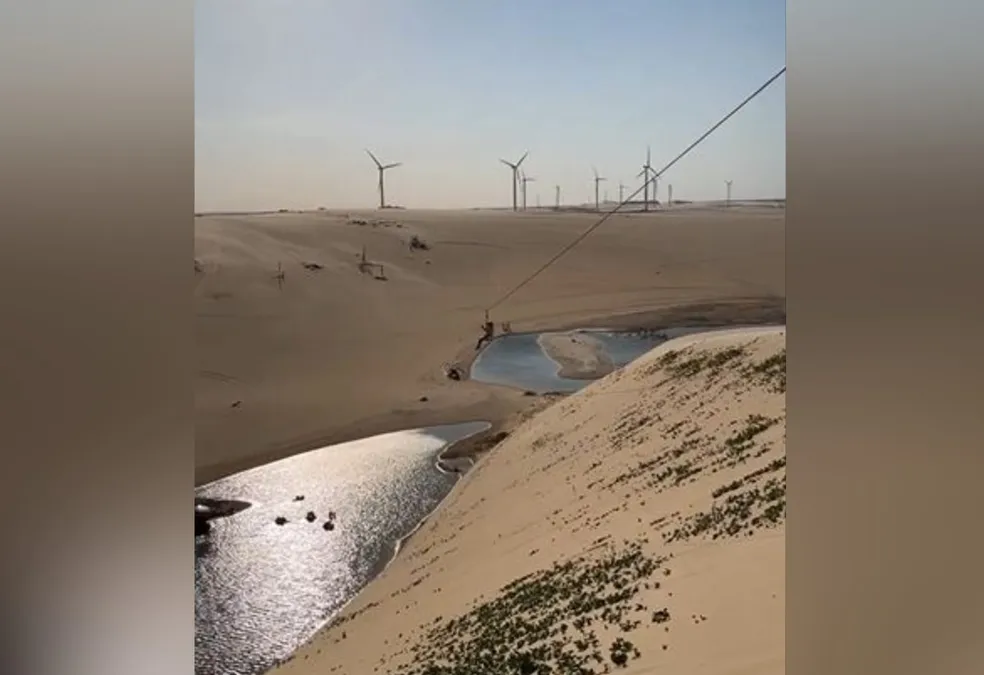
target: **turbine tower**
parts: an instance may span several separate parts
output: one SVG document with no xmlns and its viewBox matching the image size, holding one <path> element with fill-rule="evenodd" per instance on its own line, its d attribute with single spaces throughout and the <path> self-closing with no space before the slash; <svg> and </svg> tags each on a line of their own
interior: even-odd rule
<svg viewBox="0 0 984 675">
<path fill-rule="evenodd" d="M 384 177 L 384 172 L 389 169 L 401 166 L 400 162 L 383 165 L 380 162 L 372 152 L 367 149 L 366 151 L 376 165 L 378 170 L 379 179 L 378 180 L 378 186 L 380 198 L 380 203 L 379 208 L 384 210 L 385 206 Z"/>
<path fill-rule="evenodd" d="M 519 167 L 528 155 L 528 150 L 517 162 L 512 163 L 502 159 L 500 161 L 511 169 L 512 173 L 512 197 L 513 211 L 518 211 L 517 194 L 517 188 L 519 181 Z"/>
<path fill-rule="evenodd" d="M 524 171 L 520 171 L 520 179 L 522 186 L 522 210 L 526 211 L 527 207 L 527 183 L 535 180 L 535 178 L 527 176 Z"/>
<path fill-rule="evenodd" d="M 619 185 L 619 204 L 622 204 L 624 201 L 624 191 L 627 186 L 620 182 Z"/>
<path fill-rule="evenodd" d="M 560 198 L 561 190 L 560 185 L 555 185 L 555 209 L 559 211 L 561 203 Z"/>
<path fill-rule="evenodd" d="M 600 210 L 599 187 L 600 183 L 608 179 L 600 176 L 596 168 L 592 167 L 594 175 L 595 191 L 595 196 L 596 210 Z"/>
<path fill-rule="evenodd" d="M 651 153 L 650 148 L 647 144 L 646 160 L 642 167 L 642 171 L 636 177 L 642 177 L 644 182 L 644 210 L 648 212 L 650 203 L 649 194 L 649 176 L 651 171 L 654 175 L 656 173 L 651 164 Z M 653 198 L 655 198 L 655 182 L 654 184 Z"/>
<path fill-rule="evenodd" d="M 732 183 L 734 182 L 731 180 L 725 180 L 726 186 L 726 207 L 730 207 L 731 203 Z"/>
<path fill-rule="evenodd" d="M 672 184 L 668 184 L 668 194 L 667 207 L 668 207 L 672 206 L 673 196 L 673 188 Z"/>
</svg>

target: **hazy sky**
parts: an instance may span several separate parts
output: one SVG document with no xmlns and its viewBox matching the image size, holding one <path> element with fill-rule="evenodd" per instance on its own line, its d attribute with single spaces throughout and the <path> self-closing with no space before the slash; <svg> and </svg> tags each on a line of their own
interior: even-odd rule
<svg viewBox="0 0 984 675">
<path fill-rule="evenodd" d="M 528 149 L 529 204 L 554 202 L 554 185 L 560 184 L 564 203 L 593 201 L 592 164 L 610 180 L 601 187 L 616 199 L 620 180 L 636 189 L 647 143 L 652 145 L 653 166 L 661 167 L 785 64 L 785 0 L 617 0 L 613 2 L 564 0 L 196 0 L 196 210 L 369 207 L 378 203 L 376 172 L 365 147 L 385 162 L 405 162 L 386 174 L 387 202 L 412 207 L 507 206 L 511 200 L 510 175 L 499 159 L 515 160 Z M 783 77 L 666 174 L 666 181 L 679 199 L 721 199 L 731 178 L 735 198 L 785 197 L 785 81 Z"/>
</svg>

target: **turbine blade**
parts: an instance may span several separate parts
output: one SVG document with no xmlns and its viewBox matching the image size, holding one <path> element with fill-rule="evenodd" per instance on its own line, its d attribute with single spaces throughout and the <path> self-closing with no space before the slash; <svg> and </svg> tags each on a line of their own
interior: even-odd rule
<svg viewBox="0 0 984 675">
<path fill-rule="evenodd" d="M 645 174 L 647 174 L 647 168 L 645 167 L 636 175 L 637 179 L 638 177 L 642 177 Z"/>
<path fill-rule="evenodd" d="M 388 169 L 397 167 L 402 165 L 402 162 L 396 162 L 398 163 L 393 163 L 386 165 L 382 166 L 381 168 L 385 170 Z"/>
<path fill-rule="evenodd" d="M 524 153 L 524 154 L 516 164 L 516 167 L 520 166 L 527 157 L 529 153 L 529 151 L 528 151 Z"/>
<path fill-rule="evenodd" d="M 515 171 L 518 167 L 518 166 L 511 163 L 503 159 L 500 159 L 501 162 Z"/>
<path fill-rule="evenodd" d="M 369 155 L 377 166 L 378 168 L 382 168 L 382 165 L 373 153 L 367 149 L 366 150 L 367 154 Z"/>
<path fill-rule="evenodd" d="M 646 166 L 649 166 L 651 162 L 651 156 L 650 147 L 651 146 L 647 145 L 647 153 Z"/>
</svg>

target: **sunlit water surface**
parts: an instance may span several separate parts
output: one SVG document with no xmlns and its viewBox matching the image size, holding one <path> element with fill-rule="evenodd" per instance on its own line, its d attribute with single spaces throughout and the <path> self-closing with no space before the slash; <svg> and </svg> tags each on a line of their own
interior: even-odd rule
<svg viewBox="0 0 984 675">
<path fill-rule="evenodd" d="M 547 356 L 538 343 L 539 336 L 546 333 L 515 333 L 501 336 L 489 344 L 474 361 L 471 370 L 471 379 L 487 383 L 502 385 L 538 393 L 555 392 L 572 393 L 589 384 L 592 380 L 563 378 L 558 375 L 559 365 Z M 606 352 L 616 367 L 622 367 L 668 340 L 686 335 L 711 330 L 705 327 L 699 328 L 682 327 L 650 332 L 631 332 L 587 329 L 583 331 L 600 340 Z"/>
<path fill-rule="evenodd" d="M 213 520 L 210 534 L 196 539 L 195 575 L 196 591 L 196 636 L 195 667 L 197 675 L 251 675 L 263 672 L 284 659 L 313 634 L 391 560 L 396 542 L 410 533 L 450 491 L 458 476 L 436 469 L 437 457 L 449 444 L 488 429 L 488 423 L 478 422 L 387 434 L 316 450 L 230 476 L 196 489 L 196 496 L 249 501 L 253 506 L 230 517 Z M 336 513 L 334 530 L 323 529 L 330 510 Z M 305 519 L 309 510 L 317 516 L 312 523 Z M 289 519 L 283 526 L 274 522 L 279 516 Z"/>
</svg>

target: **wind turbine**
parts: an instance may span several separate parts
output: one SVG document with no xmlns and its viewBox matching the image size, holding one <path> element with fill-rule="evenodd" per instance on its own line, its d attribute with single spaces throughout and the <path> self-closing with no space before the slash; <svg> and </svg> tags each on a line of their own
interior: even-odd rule
<svg viewBox="0 0 984 675">
<path fill-rule="evenodd" d="M 651 170 L 654 174 L 656 173 L 651 164 L 651 151 L 649 146 L 647 145 L 646 161 L 642 167 L 642 171 L 636 177 L 643 177 L 644 185 L 644 210 L 649 211 L 649 174 Z M 655 182 L 654 185 L 653 196 L 655 199 L 656 187 Z"/>
<path fill-rule="evenodd" d="M 527 183 L 536 180 L 534 177 L 530 177 L 525 174 L 525 172 L 520 171 L 520 180 L 522 184 L 522 209 L 525 211 L 527 208 Z"/>
<path fill-rule="evenodd" d="M 623 203 L 624 201 L 624 191 L 627 186 L 620 182 L 619 185 L 619 204 Z"/>
<path fill-rule="evenodd" d="M 725 180 L 727 193 L 726 200 L 726 207 L 730 207 L 731 203 L 732 183 L 734 182 L 731 180 Z"/>
<path fill-rule="evenodd" d="M 599 189 L 599 184 L 608 179 L 600 176 L 596 168 L 592 167 L 594 175 L 595 190 L 595 194 L 596 210 L 600 210 Z"/>
<path fill-rule="evenodd" d="M 560 209 L 560 198 L 561 190 L 560 185 L 555 185 L 555 209 L 559 211 Z"/>
<path fill-rule="evenodd" d="M 380 198 L 380 203 L 379 208 L 384 210 L 385 206 L 384 179 L 384 172 L 389 169 L 401 166 L 400 162 L 383 165 L 380 162 L 372 152 L 366 149 L 367 154 L 369 155 L 377 166 L 379 177 L 378 185 Z"/>
<path fill-rule="evenodd" d="M 518 211 L 517 196 L 517 188 L 519 181 L 519 175 L 518 177 L 519 168 L 529 153 L 527 151 L 517 162 L 511 163 L 504 159 L 499 159 L 502 163 L 511 168 L 512 172 L 512 184 L 513 210 Z"/>
<path fill-rule="evenodd" d="M 671 207 L 672 206 L 673 198 L 673 188 L 672 184 L 668 184 L 668 194 L 667 207 Z"/>
</svg>

